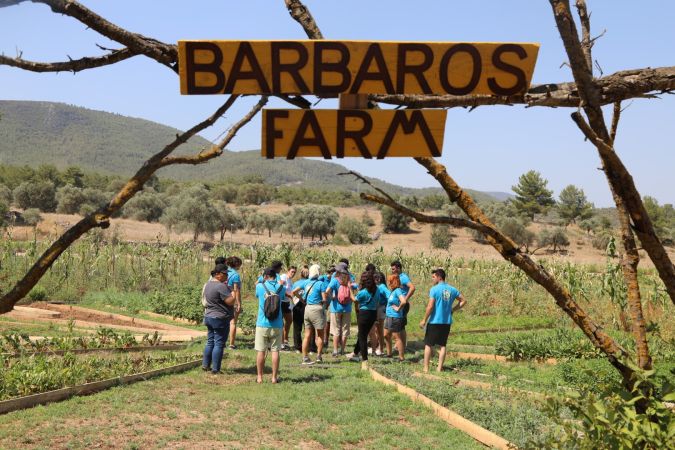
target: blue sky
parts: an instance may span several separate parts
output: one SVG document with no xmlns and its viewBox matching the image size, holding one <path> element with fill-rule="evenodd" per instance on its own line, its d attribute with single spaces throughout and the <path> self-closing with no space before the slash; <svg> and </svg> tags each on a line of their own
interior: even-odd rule
<svg viewBox="0 0 675 450">
<path fill-rule="evenodd" d="M 587 143 L 569 117 L 572 109 L 525 108 L 521 106 L 481 107 L 470 113 L 462 109 L 449 109 L 442 161 L 461 186 L 486 191 L 509 191 L 521 174 L 532 169 L 541 172 L 556 196 L 568 183 L 580 186 L 597 206 L 612 206 L 611 196 L 594 147 Z M 307 0 L 307 4 L 327 38 L 338 39 L 491 42 L 538 42 L 541 46 L 532 83 L 572 81 L 570 69 L 561 65 L 566 59 L 548 1 L 403 1 Z M 0 99 L 55 101 L 152 120 L 181 129 L 186 129 L 211 114 L 225 99 L 220 96 L 180 96 L 178 77 L 168 69 L 140 56 L 119 64 L 78 73 L 34 74 L 0 65 Z M 82 1 L 91 9 L 124 28 L 173 44 L 180 39 L 306 39 L 303 29 L 288 15 L 282 0 L 198 1 Z M 625 1 L 589 1 L 594 36 L 606 30 L 594 47 L 594 56 L 605 75 L 625 69 L 674 65 L 675 13 L 669 1 L 651 1 L 639 5 Z M 675 203 L 675 96 L 669 94 L 658 100 L 635 99 L 623 113 L 615 147 L 632 174 L 641 194 L 654 196 L 661 203 Z M 53 14 L 47 6 L 26 2 L 18 6 L 0 9 L 0 52 L 12 57 L 20 50 L 26 60 L 57 61 L 102 54 L 95 44 L 116 48 L 120 47 L 68 17 Z M 419 166 L 408 158 L 371 161 L 352 158 L 340 162 L 351 168 L 404 186 L 436 186 L 435 181 Z M 239 133 L 229 150 L 260 149 L 260 118 Z M 255 102 L 246 98 L 221 122 L 202 135 L 213 140 Z M 317 107 L 335 109 L 337 102 L 324 99 Z M 274 99 L 267 106 L 286 108 L 287 104 Z M 606 112 L 608 123 L 612 113 L 609 107 Z"/>
</svg>

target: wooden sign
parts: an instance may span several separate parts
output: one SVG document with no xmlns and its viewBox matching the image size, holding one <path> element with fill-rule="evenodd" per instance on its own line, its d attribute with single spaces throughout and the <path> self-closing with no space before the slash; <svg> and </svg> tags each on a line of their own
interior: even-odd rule
<svg viewBox="0 0 675 450">
<path fill-rule="evenodd" d="M 283 157 L 290 159 L 297 157 L 322 157 L 329 159 L 334 156 L 338 158 L 354 156 L 368 158 L 432 156 L 437 157 L 441 156 L 447 110 L 303 110 L 265 109 L 263 113 L 262 155 L 268 158 Z"/>
<path fill-rule="evenodd" d="M 339 41 L 317 40 L 282 41 L 190 41 L 178 41 L 181 94 L 302 94 L 333 95 L 343 93 L 391 94 L 512 95 L 524 93 L 529 86 L 540 45 L 529 43 L 452 43 Z"/>
</svg>

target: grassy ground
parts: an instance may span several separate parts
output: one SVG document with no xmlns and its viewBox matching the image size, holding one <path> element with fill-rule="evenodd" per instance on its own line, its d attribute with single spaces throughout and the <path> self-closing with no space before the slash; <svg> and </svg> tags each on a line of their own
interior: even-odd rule
<svg viewBox="0 0 675 450">
<path fill-rule="evenodd" d="M 299 366 L 297 354 L 282 354 L 281 384 L 272 386 L 269 373 L 265 375 L 266 383 L 260 386 L 255 383 L 254 351 L 248 349 L 235 352 L 225 360 L 224 375 L 214 377 L 197 369 L 183 374 L 169 376 L 55 404 L 0 416 L 0 448 L 7 448 L 281 448 L 343 448 L 366 447 L 409 448 L 483 448 L 476 441 L 449 426 L 424 407 L 413 403 L 393 389 L 375 382 L 354 363 L 333 361 L 324 368 Z"/>
</svg>

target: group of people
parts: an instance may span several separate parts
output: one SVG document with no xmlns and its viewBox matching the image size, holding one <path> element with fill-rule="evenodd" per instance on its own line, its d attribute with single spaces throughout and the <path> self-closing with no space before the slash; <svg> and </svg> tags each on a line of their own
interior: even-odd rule
<svg viewBox="0 0 675 450">
<path fill-rule="evenodd" d="M 324 350 L 332 336 L 332 357 L 343 356 L 351 328 L 352 310 L 356 309 L 358 336 L 353 352 L 346 356 L 352 361 L 367 361 L 369 356 L 368 340 L 373 355 L 390 358 L 394 356 L 392 340 L 396 348 L 398 360 L 405 360 L 407 317 L 416 288 L 398 260 L 390 263 L 390 275 L 386 275 L 369 263 L 358 279 L 350 272 L 348 259 L 344 258 L 324 273 L 318 264 L 302 266 L 296 282 L 297 267 L 292 266 L 283 274 L 283 262 L 275 261 L 261 274 L 256 283 L 255 295 L 258 304 L 254 347 L 257 352 L 257 382 L 262 384 L 264 364 L 267 353 L 272 353 L 272 383 L 278 383 L 280 350 L 291 350 L 288 340 L 292 324 L 294 350 L 302 355 L 301 364 L 308 365 L 322 362 Z M 202 303 L 205 309 L 204 322 L 208 331 L 202 366 L 203 370 L 219 374 L 226 341 L 229 337 L 229 349 L 235 349 L 237 319 L 242 309 L 240 268 L 242 261 L 239 257 L 217 258 L 211 277 L 202 290 Z M 442 370 L 453 311 L 465 306 L 466 300 L 458 290 L 445 282 L 446 272 L 441 268 L 431 271 L 432 285 L 423 318 L 419 325 L 425 330 L 424 372 L 428 372 L 433 346 L 440 345 L 438 371 Z M 313 362 L 310 353 L 317 354 Z M 271 299 L 279 304 L 271 306 Z"/>
</svg>

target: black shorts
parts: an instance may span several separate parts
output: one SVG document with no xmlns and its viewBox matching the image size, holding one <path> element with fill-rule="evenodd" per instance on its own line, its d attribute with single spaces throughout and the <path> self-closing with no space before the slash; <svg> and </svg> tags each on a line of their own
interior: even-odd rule
<svg viewBox="0 0 675 450">
<path fill-rule="evenodd" d="M 290 307 L 290 301 L 288 302 L 281 302 L 281 310 L 283 315 L 290 314 L 292 311 Z"/>
<path fill-rule="evenodd" d="M 384 328 L 393 332 L 399 333 L 399 332 L 403 331 L 405 327 L 404 322 L 403 324 L 404 319 L 400 318 L 390 317 L 386 317 L 384 324 Z"/>
<path fill-rule="evenodd" d="M 451 326 L 450 324 L 427 324 L 424 340 L 425 345 L 432 346 L 437 345 L 442 346 L 446 346 Z"/>
</svg>

